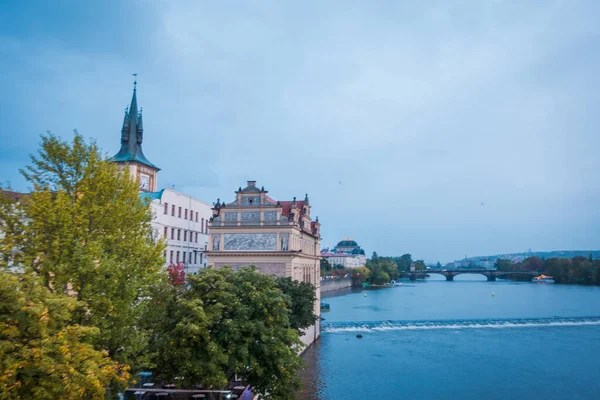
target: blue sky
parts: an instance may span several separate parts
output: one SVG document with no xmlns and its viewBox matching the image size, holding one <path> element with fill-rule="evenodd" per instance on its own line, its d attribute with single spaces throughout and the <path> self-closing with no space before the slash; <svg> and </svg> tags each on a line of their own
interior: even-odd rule
<svg viewBox="0 0 600 400">
<path fill-rule="evenodd" d="M 309 194 L 314 213 L 323 223 L 323 245 L 333 245 L 342 237 L 353 237 L 369 252 L 395 256 L 407 252 L 429 261 L 447 261 L 468 256 L 532 250 L 597 249 L 600 242 L 600 142 L 598 105 L 600 101 L 600 3 L 595 1 L 329 1 L 264 1 L 244 2 L 162 1 L 5 1 L 0 2 L 0 180 L 23 192 L 28 187 L 18 173 L 39 142 L 39 135 L 48 130 L 67 139 L 74 128 L 97 141 L 109 156 L 118 152 L 123 111 L 130 101 L 133 71 L 138 73 L 138 102 L 144 109 L 144 151 L 149 160 L 161 167 L 159 187 L 174 187 L 212 204 L 217 197 L 229 201 L 245 180 L 256 180 L 278 200 Z"/>
</svg>

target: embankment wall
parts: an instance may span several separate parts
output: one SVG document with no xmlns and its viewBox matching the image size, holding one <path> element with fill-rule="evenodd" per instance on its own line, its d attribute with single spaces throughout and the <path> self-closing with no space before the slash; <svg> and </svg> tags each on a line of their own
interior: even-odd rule
<svg viewBox="0 0 600 400">
<path fill-rule="evenodd" d="M 329 279 L 323 280 L 320 282 L 320 286 L 321 293 L 329 291 L 352 287 L 352 277 L 343 278 Z"/>
</svg>

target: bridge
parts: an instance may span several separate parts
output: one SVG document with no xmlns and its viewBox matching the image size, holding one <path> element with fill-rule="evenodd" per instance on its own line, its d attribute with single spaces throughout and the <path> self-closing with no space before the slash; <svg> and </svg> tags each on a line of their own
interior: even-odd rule
<svg viewBox="0 0 600 400">
<path fill-rule="evenodd" d="M 496 278 L 508 275 L 521 275 L 531 280 L 535 277 L 540 275 L 541 271 L 502 271 L 478 269 L 456 269 L 454 270 L 429 270 L 405 272 L 400 273 L 400 277 L 409 277 L 410 280 L 424 279 L 426 275 L 433 274 L 439 274 L 445 276 L 446 281 L 453 281 L 455 276 L 462 274 L 477 274 L 486 276 L 487 281 L 496 281 Z"/>
</svg>

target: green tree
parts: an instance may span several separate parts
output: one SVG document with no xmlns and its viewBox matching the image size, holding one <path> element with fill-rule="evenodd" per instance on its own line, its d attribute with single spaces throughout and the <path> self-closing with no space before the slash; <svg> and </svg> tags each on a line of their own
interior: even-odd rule
<svg viewBox="0 0 600 400">
<path fill-rule="evenodd" d="M 543 262 L 538 257 L 534 256 L 525 259 L 522 266 L 523 269 L 529 271 L 537 271 L 542 269 L 543 267 Z"/>
<path fill-rule="evenodd" d="M 569 278 L 570 260 L 566 259 L 552 258 L 545 260 L 544 265 L 545 270 L 547 275 L 552 276 L 556 283 L 569 283 Z"/>
<path fill-rule="evenodd" d="M 36 277 L 30 274 L 22 274 L 0 271 L 0 399 L 104 399 L 106 386 L 111 382 L 124 385 L 129 377 L 127 368 L 111 360 L 106 352 L 96 350 L 91 343 L 99 332 L 97 328 L 85 327 L 71 323 L 73 312 L 81 306 L 71 297 L 54 293 L 40 283 Z"/>
<path fill-rule="evenodd" d="M 503 259 L 497 259 L 495 263 L 495 269 L 499 271 L 508 272 L 513 271 L 514 269 L 514 265 L 512 261 L 511 260 Z"/>
<path fill-rule="evenodd" d="M 368 281 L 373 284 L 380 284 L 389 283 L 393 279 L 398 279 L 398 269 L 397 265 L 391 258 L 387 257 L 383 257 L 377 256 L 377 253 L 373 253 L 373 257 L 366 262 L 366 267 L 370 272 L 370 276 L 368 277 Z"/>
<path fill-rule="evenodd" d="M 293 280 L 289 277 L 278 277 L 276 280 L 277 285 L 284 295 L 290 296 L 291 304 L 289 318 L 291 327 L 298 330 L 300 334 L 303 334 L 301 330 L 310 327 L 315 323 L 317 316 L 314 312 L 316 297 L 315 292 L 315 288 L 311 283 Z"/>
<path fill-rule="evenodd" d="M 424 260 L 418 260 L 414 262 L 415 270 L 418 271 L 424 271 L 426 268 L 426 264 L 425 266 Z"/>
<path fill-rule="evenodd" d="M 412 263 L 412 255 L 407 253 L 396 259 L 395 260 L 398 266 L 398 271 L 401 272 L 406 272 L 410 270 L 410 267 Z"/>
<path fill-rule="evenodd" d="M 155 346 L 158 356 L 155 375 L 172 383 L 177 376 L 185 386 L 200 384 L 210 388 L 223 388 L 235 373 L 254 388 L 256 392 L 273 399 L 291 399 L 293 390 L 301 384 L 296 372 L 304 365 L 298 354 L 301 345 L 298 330 L 293 327 L 290 317 L 293 300 L 282 292 L 275 277 L 257 272 L 254 268 L 242 268 L 235 272 L 226 268 L 201 270 L 196 276 L 190 277 L 189 289 L 174 288 L 172 298 L 166 309 L 161 329 L 156 336 Z M 299 327 L 307 323 L 307 319 L 300 319 L 294 323 Z"/>
<path fill-rule="evenodd" d="M 359 279 L 361 283 L 368 282 L 371 276 L 371 272 L 368 268 L 363 266 L 363 267 L 354 268 L 351 272 L 352 276 Z"/>
<path fill-rule="evenodd" d="M 0 209 L 0 226 L 5 233 L 0 243 L 4 266 L 17 266 L 27 273 L 36 274 L 47 288 L 54 292 L 68 294 L 85 306 L 75 311 L 71 314 L 72 324 L 99 328 L 100 332 L 94 343 L 97 349 L 107 350 L 111 358 L 125 364 L 140 367 L 148 362 L 147 351 L 148 330 L 144 325 L 144 314 L 152 300 L 152 292 L 167 281 L 166 273 L 162 269 L 162 243 L 153 241 L 150 227 L 151 215 L 148 205 L 140 199 L 136 182 L 103 156 L 95 143 L 87 143 L 77 132 L 71 143 L 49 134 L 43 136 L 39 155 L 31 157 L 31 164 L 21 172 L 33 187 L 33 191 L 18 203 L 4 204 Z"/>
<path fill-rule="evenodd" d="M 389 274 L 385 272 L 381 269 L 378 269 L 373 272 L 372 278 L 371 276 L 371 281 L 373 284 L 380 285 L 388 283 L 391 281 Z"/>
</svg>

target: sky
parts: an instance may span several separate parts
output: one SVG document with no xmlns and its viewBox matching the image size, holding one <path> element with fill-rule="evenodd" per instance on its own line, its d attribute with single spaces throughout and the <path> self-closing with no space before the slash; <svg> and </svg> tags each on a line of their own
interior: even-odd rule
<svg viewBox="0 0 600 400">
<path fill-rule="evenodd" d="M 390 255 L 413 254 L 413 258 L 442 263 L 470 256 L 532 251 L 600 248 L 600 112 L 600 1 L 535 1 L 469 0 L 394 1 L 165 1 L 35 1 L 3 0 L 0 6 L 0 181 L 21 192 L 29 188 L 17 170 L 27 165 L 46 130 L 68 140 L 74 129 L 97 142 L 110 157 L 119 150 L 123 113 L 131 98 L 134 72 L 138 74 L 138 103 L 144 110 L 144 154 L 160 168 L 158 187 L 171 187 L 209 203 L 234 200 L 234 190 L 253 179 L 277 200 L 309 195 L 313 214 L 322 222 L 322 246 L 333 246 L 343 238 L 354 238 L 370 254 Z"/>
</svg>

